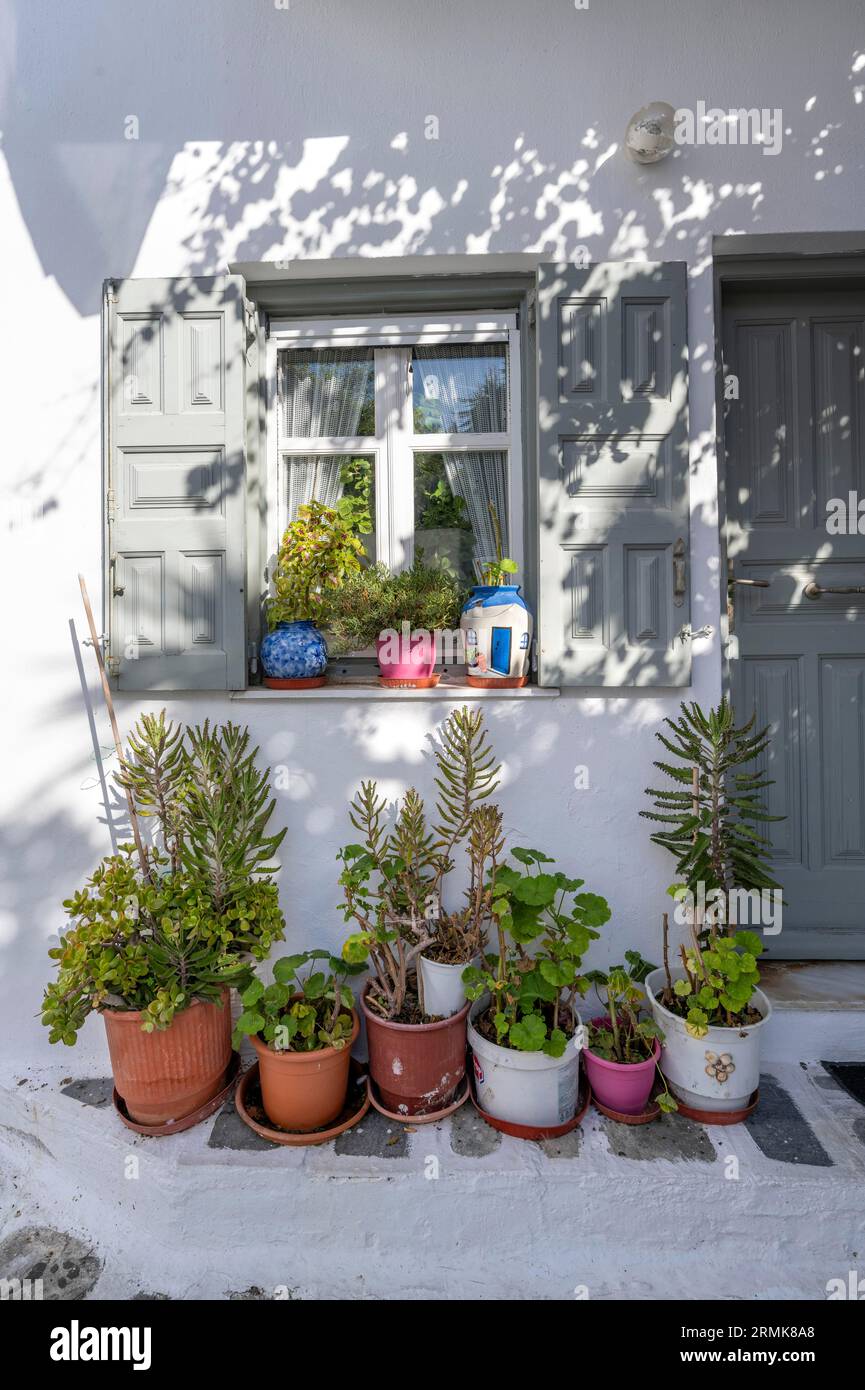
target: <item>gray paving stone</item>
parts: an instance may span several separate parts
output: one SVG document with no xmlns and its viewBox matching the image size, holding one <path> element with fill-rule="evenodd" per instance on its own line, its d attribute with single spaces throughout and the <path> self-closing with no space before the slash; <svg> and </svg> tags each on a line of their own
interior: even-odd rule
<svg viewBox="0 0 865 1390">
<path fill-rule="evenodd" d="M 42 1296 L 46 1301 L 85 1300 L 96 1285 L 102 1269 L 102 1262 L 93 1248 L 71 1235 L 52 1228 L 31 1226 L 18 1231 L 0 1243 L 0 1269 L 3 1279 L 42 1280 Z"/>
<path fill-rule="evenodd" d="M 602 1127 L 608 1139 L 611 1151 L 621 1157 L 642 1161 L 652 1161 L 660 1159 L 694 1162 L 713 1163 L 718 1156 L 704 1128 L 695 1122 L 675 1114 L 664 1116 L 646 1125 L 631 1126 L 603 1117 Z"/>
<path fill-rule="evenodd" d="M 551 1160 L 566 1159 L 572 1159 L 579 1156 L 582 1143 L 582 1133 L 579 1125 L 568 1134 L 557 1138 L 540 1141 L 540 1147 L 546 1156 Z"/>
<path fill-rule="evenodd" d="M 254 1132 L 238 1115 L 233 1098 L 223 1106 L 217 1117 L 207 1141 L 208 1147 L 213 1149 L 252 1152 L 274 1151 L 276 1145 Z"/>
<path fill-rule="evenodd" d="M 833 1160 L 818 1139 L 811 1126 L 799 1110 L 788 1093 L 772 1075 L 762 1074 L 760 1078 L 760 1099 L 756 1110 L 745 1122 L 748 1131 L 766 1157 L 786 1164 L 824 1167 L 834 1166 Z"/>
<path fill-rule="evenodd" d="M 335 1151 L 338 1155 L 394 1158 L 408 1156 L 408 1137 L 403 1126 L 382 1116 L 379 1112 L 371 1108 L 360 1123 L 337 1137 L 335 1141 Z"/>
<path fill-rule="evenodd" d="M 85 1105 L 100 1108 L 112 1105 L 114 1083 L 112 1077 L 77 1079 L 62 1088 L 61 1093 L 80 1102 Z"/>
<path fill-rule="evenodd" d="M 469 1102 L 455 1112 L 450 1122 L 450 1135 L 452 1151 L 459 1156 L 474 1157 L 483 1157 L 493 1153 L 501 1143 L 502 1137 L 501 1133 L 485 1122 Z"/>
<path fill-rule="evenodd" d="M 853 1132 L 857 1139 L 865 1146 L 865 1117 L 862 1117 L 855 1120 L 853 1124 Z"/>
</svg>

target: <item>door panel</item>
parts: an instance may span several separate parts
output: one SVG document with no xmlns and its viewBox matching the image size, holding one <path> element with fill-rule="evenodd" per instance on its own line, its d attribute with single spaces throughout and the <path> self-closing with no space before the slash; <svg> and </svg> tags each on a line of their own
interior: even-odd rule
<svg viewBox="0 0 865 1390">
<path fill-rule="evenodd" d="M 764 939 L 769 956 L 865 958 L 865 537 L 856 530 L 856 502 L 865 498 L 865 293 L 834 290 L 762 288 L 725 294 L 723 318 L 724 372 L 738 377 L 738 399 L 726 403 L 726 546 L 732 581 L 731 596 L 730 666 L 732 698 L 740 720 L 756 709 L 759 726 L 770 724 L 774 736 L 764 764 L 774 783 L 767 793 L 770 810 L 787 818 L 767 828 L 773 847 L 774 869 L 785 896 L 782 934 Z M 829 533 L 826 504 L 842 498 L 850 518 L 846 534 Z M 820 592 L 861 587 L 862 593 Z"/>
</svg>

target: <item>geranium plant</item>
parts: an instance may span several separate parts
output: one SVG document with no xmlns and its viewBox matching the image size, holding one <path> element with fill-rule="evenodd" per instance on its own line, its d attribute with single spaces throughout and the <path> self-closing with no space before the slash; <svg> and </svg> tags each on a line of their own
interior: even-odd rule
<svg viewBox="0 0 865 1390">
<path fill-rule="evenodd" d="M 491 890 L 491 907 L 498 928 L 499 954 L 488 958 L 481 967 L 470 966 L 462 973 L 469 998 L 476 999 L 489 992 L 490 1005 L 475 1021 L 475 1027 L 493 1042 L 523 1051 L 542 1051 L 552 1057 L 561 1057 L 577 1026 L 577 999 L 586 992 L 587 980 L 581 973 L 582 957 L 611 914 L 606 900 L 596 894 L 579 892 L 585 881 L 543 867 L 556 861 L 535 849 L 515 848 L 510 854 L 519 867 L 506 864 L 497 867 Z"/>
<path fill-rule="evenodd" d="M 654 1021 L 641 1011 L 647 997 L 640 987 L 647 975 L 656 967 L 643 959 L 639 952 L 629 950 L 625 955 L 625 964 L 612 965 L 607 971 L 593 970 L 586 973 L 586 979 L 592 984 L 605 1011 L 605 1017 L 591 1020 L 586 1024 L 588 1045 L 592 1052 L 603 1059 L 624 1066 L 640 1064 L 654 1058 L 656 1044 L 665 1042 L 663 1032 Z M 672 1112 L 679 1108 L 671 1095 L 661 1072 L 655 1067 L 664 1089 L 657 1097 L 657 1103 L 662 1110 Z"/>
<path fill-rule="evenodd" d="M 143 1031 L 167 1028 L 177 1012 L 196 1000 L 218 1003 L 226 986 L 245 982 L 251 961 L 263 959 L 285 930 L 277 889 L 267 868 L 285 833 L 266 833 L 275 802 L 269 799 L 269 771 L 256 768 L 257 749 L 249 750 L 249 733 L 231 724 L 181 729 L 166 721 L 164 710 L 159 716 L 144 715 L 133 732 L 118 780 L 130 793 L 136 816 L 151 820 L 154 831 L 140 853 L 130 844 L 104 859 L 84 886 L 63 903 L 72 925 L 49 954 L 58 964 L 58 978 L 45 989 L 42 1020 L 50 1030 L 50 1041 L 72 1045 L 89 1013 L 105 1008 L 141 1011 Z"/>
<path fill-rule="evenodd" d="M 350 1042 L 353 1028 L 353 994 L 346 981 L 349 975 L 359 973 L 363 966 L 357 967 L 323 949 L 312 950 L 281 958 L 273 963 L 273 983 L 266 985 L 256 976 L 240 995 L 243 1009 L 235 1025 L 234 1046 L 238 1049 L 244 1036 L 256 1036 L 273 1047 L 275 1051 L 312 1051 L 322 1047 L 343 1048 Z"/>
<path fill-rule="evenodd" d="M 315 500 L 298 508 L 297 518 L 286 527 L 280 546 L 273 581 L 274 593 L 267 603 L 268 622 L 271 629 L 281 622 L 304 620 L 319 621 L 326 607 L 328 596 L 361 567 L 361 559 L 365 554 L 363 543 L 352 530 L 356 519 L 350 511 L 341 512 Z"/>
</svg>

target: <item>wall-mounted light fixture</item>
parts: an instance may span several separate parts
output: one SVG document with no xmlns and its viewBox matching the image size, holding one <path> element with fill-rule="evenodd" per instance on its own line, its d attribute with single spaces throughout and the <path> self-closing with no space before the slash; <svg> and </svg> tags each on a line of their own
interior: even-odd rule
<svg viewBox="0 0 865 1390">
<path fill-rule="evenodd" d="M 654 164 L 664 159 L 673 149 L 674 137 L 675 110 L 668 102 L 652 102 L 635 113 L 628 123 L 624 141 L 625 155 L 633 161 L 644 164 Z"/>
</svg>

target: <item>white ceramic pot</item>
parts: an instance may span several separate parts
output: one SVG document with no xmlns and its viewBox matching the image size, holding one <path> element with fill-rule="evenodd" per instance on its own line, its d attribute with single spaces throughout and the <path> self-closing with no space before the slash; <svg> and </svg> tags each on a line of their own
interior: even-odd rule
<svg viewBox="0 0 865 1390">
<path fill-rule="evenodd" d="M 421 979 L 425 1014 L 430 1017 L 450 1017 L 465 1006 L 466 996 L 461 974 L 468 964 L 479 964 L 479 958 L 458 964 L 443 964 L 420 955 L 419 966 Z"/>
<path fill-rule="evenodd" d="M 760 1035 L 772 1013 L 771 1003 L 763 991 L 756 989 L 750 1003 L 762 1013 L 761 1022 L 741 1028 L 711 1026 L 703 1038 L 694 1038 L 687 1032 L 685 1020 L 664 1007 L 657 997 L 665 987 L 665 971 L 661 967 L 648 974 L 645 986 L 655 1022 L 665 1034 L 660 1066 L 673 1094 L 686 1104 L 702 1110 L 723 1112 L 744 1108 L 759 1084 L 760 1064 Z M 670 970 L 673 981 L 684 977 L 683 968 Z"/>
<path fill-rule="evenodd" d="M 490 1042 L 476 1031 L 474 1021 L 489 1004 L 489 998 L 485 996 L 475 1002 L 469 1014 L 468 1037 L 473 1055 L 474 1081 L 479 1105 L 491 1116 L 511 1123 L 540 1127 L 551 1127 L 567 1123 L 576 1113 L 579 1085 L 579 1053 L 582 1045 L 583 1031 L 579 1014 L 577 1031 L 560 1058 L 553 1058 L 542 1052 L 523 1052 Z"/>
<path fill-rule="evenodd" d="M 464 634 L 468 679 L 512 685 L 518 685 L 528 680 L 533 620 L 517 585 L 485 586 L 474 586 L 462 611 L 460 625 Z"/>
</svg>

